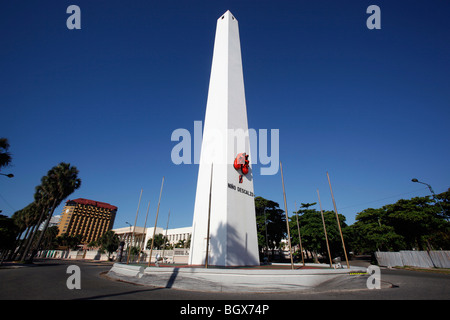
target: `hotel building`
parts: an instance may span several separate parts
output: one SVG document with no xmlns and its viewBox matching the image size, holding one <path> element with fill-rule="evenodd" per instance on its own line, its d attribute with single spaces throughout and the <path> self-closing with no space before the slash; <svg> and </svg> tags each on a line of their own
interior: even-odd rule
<svg viewBox="0 0 450 320">
<path fill-rule="evenodd" d="M 100 237 L 107 231 L 112 230 L 112 228 L 118 208 L 115 206 L 102 202 L 80 198 L 72 200 L 68 200 L 64 208 L 58 225 L 59 231 L 58 236 L 59 236 L 65 233 L 69 235 L 82 235 L 82 243 L 87 244 L 98 239 Z"/>
</svg>

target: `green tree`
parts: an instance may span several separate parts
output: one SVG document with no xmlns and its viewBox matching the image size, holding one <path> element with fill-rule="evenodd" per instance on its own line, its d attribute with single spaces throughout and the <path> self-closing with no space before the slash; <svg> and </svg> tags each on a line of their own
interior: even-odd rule
<svg viewBox="0 0 450 320">
<path fill-rule="evenodd" d="M 44 235 L 54 211 L 59 204 L 67 197 L 80 187 L 81 183 L 81 179 L 78 178 L 78 169 L 74 166 L 72 166 L 68 163 L 62 162 L 48 171 L 47 175 L 41 179 L 41 184 L 36 188 L 35 199 L 42 208 L 42 212 L 39 220 L 41 221 L 45 218 L 45 222 L 42 233 L 41 233 L 34 250 L 31 255 L 28 261 L 31 262 L 35 254 L 39 249 Z M 29 241 L 26 249 L 22 257 L 22 260 L 26 260 L 28 252 L 33 241 Z M 31 237 L 32 240 L 36 232 L 34 232 Z"/>
<path fill-rule="evenodd" d="M 442 206 L 443 212 L 442 218 L 448 221 L 450 218 L 450 187 L 448 190 L 440 194 L 436 195 L 436 197 L 440 203 L 440 209 Z"/>
<path fill-rule="evenodd" d="M 310 209 L 308 208 L 317 204 L 316 202 L 312 203 L 301 203 L 300 209 L 301 208 L 306 208 L 303 210 L 307 210 Z"/>
<path fill-rule="evenodd" d="M 26 232 L 23 239 L 26 239 L 32 227 L 37 224 L 39 216 L 38 211 L 38 207 L 36 202 L 32 202 L 24 208 L 20 210 L 15 212 L 12 217 L 19 231 L 18 238 L 20 238 L 23 232 Z"/>
<path fill-rule="evenodd" d="M 120 242 L 120 240 L 118 236 L 114 231 L 110 230 L 106 232 L 99 238 L 98 242 L 101 247 L 101 249 L 105 250 L 108 254 L 108 258 L 110 261 L 110 255 L 118 249 Z"/>
<path fill-rule="evenodd" d="M 351 242 L 354 249 L 361 253 L 367 253 L 379 250 L 383 251 L 385 250 L 392 251 L 417 249 L 420 250 L 429 250 L 434 248 L 445 249 L 450 248 L 450 224 L 447 218 L 448 207 L 450 192 L 446 190 L 443 194 L 436 195 L 445 211 L 443 215 L 441 207 L 430 196 L 422 197 L 416 197 L 408 200 L 402 199 L 393 204 L 388 204 L 378 209 L 369 208 L 357 214 L 356 221 L 351 227 L 352 238 Z"/>
<path fill-rule="evenodd" d="M 327 244 L 321 215 L 321 212 L 314 209 L 304 209 L 294 213 L 298 214 L 302 244 L 303 249 L 311 253 L 313 258 L 317 263 L 319 254 L 323 256 L 328 256 Z M 323 211 L 327 232 L 328 240 L 332 257 L 340 256 L 344 255 L 341 239 L 334 211 Z M 290 218 L 290 225 L 292 241 L 294 243 L 299 243 L 296 215 Z M 345 216 L 339 214 L 339 218 L 344 236 L 344 240 L 349 238 L 348 227 L 345 222 L 346 221 Z M 348 245 L 346 242 L 346 248 Z"/>
<path fill-rule="evenodd" d="M 282 239 L 286 237 L 287 232 L 286 227 L 286 218 L 283 210 L 279 208 L 279 204 L 273 201 L 260 197 L 255 197 L 255 206 L 257 229 L 258 239 L 258 243 L 260 250 L 267 250 L 271 249 L 273 254 L 274 249 L 279 247 Z"/>
<path fill-rule="evenodd" d="M 17 231 L 18 231 L 16 239 L 16 251 L 11 251 L 8 259 L 12 259 L 24 249 L 28 239 L 29 234 L 32 233 L 37 225 L 39 217 L 38 207 L 35 201 L 28 205 L 22 209 L 15 212 L 11 217 L 17 227 Z M 22 236 L 25 231 L 24 237 Z"/>
<path fill-rule="evenodd" d="M 440 209 L 430 197 L 416 197 L 409 200 L 402 199 L 393 204 L 387 205 L 383 207 L 386 211 L 386 224 L 392 226 L 397 234 L 401 235 L 404 239 L 406 245 L 406 249 L 411 249 L 415 248 L 420 250 L 431 249 L 430 239 L 433 234 L 440 230 L 444 230 L 448 224 L 443 218 L 440 213 Z"/>
<path fill-rule="evenodd" d="M 15 224 L 13 219 L 3 215 L 0 215 L 0 249 L 2 260 L 6 255 L 8 250 L 14 250 L 15 241 L 18 230 L 18 228 Z"/>
<path fill-rule="evenodd" d="M 78 235 L 70 235 L 66 233 L 64 233 L 56 238 L 57 244 L 65 249 L 69 249 L 74 250 L 78 249 L 80 244 L 81 244 L 82 239 L 82 235 L 76 234 Z"/>
<path fill-rule="evenodd" d="M 138 255 L 140 253 L 140 249 L 139 246 L 132 246 L 130 249 L 130 253 L 132 257 L 133 255 L 133 257 Z"/>
<path fill-rule="evenodd" d="M 47 228 L 43 236 L 42 243 L 42 249 L 50 250 L 55 249 L 59 246 L 58 245 L 56 239 L 59 232 L 59 230 L 57 226 L 52 226 Z"/>
<path fill-rule="evenodd" d="M 156 234 L 155 237 L 155 239 L 153 243 L 153 249 L 159 249 L 166 245 L 167 245 L 168 241 L 165 238 L 163 234 Z M 150 238 L 147 243 L 146 248 L 147 249 L 151 249 L 152 242 L 152 238 Z"/>
<path fill-rule="evenodd" d="M 41 180 L 41 184 L 35 188 L 34 201 L 37 207 L 36 209 L 36 213 L 39 214 L 37 221 L 33 226 L 30 233 L 25 242 L 25 248 L 21 255 L 20 260 L 24 261 L 26 258 L 32 246 L 36 244 L 35 237 L 39 233 L 37 229 L 42 223 L 49 216 L 49 212 L 52 206 L 53 200 L 50 195 L 50 182 L 48 176 L 44 176 Z"/>
<path fill-rule="evenodd" d="M 186 244 L 186 240 L 182 239 L 180 240 L 175 244 L 175 248 L 184 248 Z"/>
<path fill-rule="evenodd" d="M 378 209 L 368 208 L 359 213 L 356 218 L 356 222 L 351 227 L 352 236 L 350 241 L 350 245 L 354 251 L 362 254 L 365 253 L 371 253 L 375 251 L 396 251 L 404 248 L 405 244 L 403 237 L 396 232 L 393 226 L 387 224 L 387 214 L 385 209 L 383 208 Z"/>
<path fill-rule="evenodd" d="M 300 213 L 304 213 L 308 212 L 309 207 L 316 205 L 316 202 L 312 203 L 301 203 L 300 210 L 294 212 L 295 216 L 290 218 L 290 222 L 291 236 L 291 241 L 293 245 L 297 244 L 299 249 L 296 253 L 298 259 L 302 259 L 302 254 L 299 250 L 304 250 L 303 243 L 300 247 L 301 240 L 301 236 L 300 237 L 298 233 L 299 233 L 300 223 L 300 216 L 299 218 Z M 314 255 L 315 262 L 317 262 L 317 254 Z M 300 230 L 300 235 L 301 235 L 301 228 Z"/>
<path fill-rule="evenodd" d="M 296 212 L 290 218 L 289 226 L 291 231 L 291 240 L 293 244 L 300 244 L 300 238 L 298 232 L 297 217 L 299 221 L 300 231 L 303 249 L 308 251 L 312 253 L 315 260 L 317 263 L 317 254 L 322 252 L 321 247 L 322 237 L 324 241 L 325 239 L 323 232 L 323 228 L 320 213 L 315 210 L 308 209 L 304 209 Z M 302 255 L 299 251 L 296 255 Z"/>
</svg>

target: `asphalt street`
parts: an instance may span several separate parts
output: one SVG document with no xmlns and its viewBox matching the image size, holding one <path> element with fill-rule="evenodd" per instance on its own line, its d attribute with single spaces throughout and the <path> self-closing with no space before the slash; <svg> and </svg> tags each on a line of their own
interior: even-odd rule
<svg viewBox="0 0 450 320">
<path fill-rule="evenodd" d="M 370 290 L 366 288 L 341 290 L 334 288 L 328 291 L 326 287 L 318 289 L 294 292 L 266 293 L 227 293 L 205 292 L 189 291 L 138 285 L 110 279 L 105 274 L 111 267 L 112 263 L 60 260 L 36 261 L 34 265 L 17 265 L 7 264 L 0 267 L 0 300 L 187 300 L 191 301 L 200 300 L 259 300 L 263 301 L 282 300 L 450 300 L 450 274 L 391 269 L 381 269 L 382 288 Z M 69 289 L 67 283 L 72 274 L 67 268 L 71 265 L 77 265 L 80 269 L 80 289 Z"/>
</svg>

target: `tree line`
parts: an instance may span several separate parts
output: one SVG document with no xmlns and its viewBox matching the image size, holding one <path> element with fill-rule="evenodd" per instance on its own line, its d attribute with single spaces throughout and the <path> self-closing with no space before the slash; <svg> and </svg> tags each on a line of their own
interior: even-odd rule
<svg viewBox="0 0 450 320">
<path fill-rule="evenodd" d="M 355 224 L 347 225 L 345 215 L 338 214 L 344 240 L 346 251 L 356 254 L 372 254 L 376 251 L 421 250 L 450 250 L 450 224 L 449 220 L 450 204 L 450 189 L 436 196 L 441 205 L 437 204 L 433 198 L 428 196 L 412 198 L 408 200 L 402 199 L 393 204 L 388 204 L 376 209 L 368 208 L 356 214 Z M 292 245 L 297 259 L 301 258 L 300 247 L 309 254 L 309 258 L 317 261 L 318 255 L 328 260 L 328 251 L 321 211 L 311 207 L 317 203 L 307 203 L 289 216 L 289 225 Z M 255 201 L 258 241 L 261 253 L 266 254 L 284 246 L 282 240 L 287 238 L 286 215 L 276 202 L 256 196 Z M 344 253 L 335 212 L 326 210 L 323 214 L 328 240 L 329 247 L 332 258 L 342 257 Z"/>
<path fill-rule="evenodd" d="M 48 170 L 47 174 L 41 178 L 41 183 L 35 187 L 34 200 L 22 209 L 15 212 L 10 218 L 0 214 L 0 247 L 1 259 L 16 260 L 31 262 L 36 253 L 45 245 L 54 238 L 58 231 L 57 227 L 49 227 L 50 220 L 55 210 L 61 203 L 65 199 L 77 189 L 81 186 L 81 180 L 78 176 L 79 172 L 77 168 L 69 163 L 62 162 Z M 9 145 L 5 138 L 0 138 L 0 168 L 9 165 L 12 159 L 8 151 Z"/>
<path fill-rule="evenodd" d="M 408 200 L 402 199 L 392 204 L 385 205 L 380 208 L 368 208 L 356 214 L 355 223 L 347 226 L 345 216 L 338 215 L 347 252 L 358 254 L 371 254 L 376 251 L 421 250 L 450 250 L 450 189 L 436 196 L 439 205 L 431 196 L 417 197 Z M 24 208 L 14 213 L 11 218 L 0 214 L 0 247 L 1 259 L 18 260 L 31 262 L 37 251 L 46 248 L 65 247 L 71 249 L 76 249 L 82 240 L 80 235 L 70 235 L 64 234 L 58 237 L 58 227 L 47 227 L 56 207 L 81 185 L 78 169 L 68 163 L 62 162 L 49 170 L 35 189 L 34 200 Z M 300 248 L 309 254 L 309 258 L 317 260 L 319 256 L 327 258 L 328 252 L 321 212 L 313 208 L 317 203 L 302 203 L 301 208 L 289 216 L 289 225 L 292 245 L 295 249 L 297 260 L 301 255 Z M 260 197 L 255 197 L 255 204 L 258 244 L 262 254 L 274 253 L 278 249 L 283 247 L 283 240 L 287 238 L 286 215 L 276 202 Z M 323 216 L 327 233 L 329 249 L 332 257 L 343 256 L 343 249 L 335 212 L 325 210 Z M 112 231 L 108 231 L 94 244 L 111 254 L 119 245 L 118 236 Z M 9 165 L 12 160 L 7 139 L 0 137 L 0 169 Z M 157 235 L 154 242 L 154 249 L 163 247 L 168 248 L 167 241 L 162 235 Z M 189 247 L 189 242 L 179 243 L 178 247 Z"/>
<path fill-rule="evenodd" d="M 356 254 L 372 254 L 377 251 L 420 250 L 450 250 L 450 224 L 449 220 L 450 204 L 450 190 L 437 195 L 440 206 L 429 196 L 412 198 L 408 200 L 402 199 L 393 204 L 388 204 L 377 209 L 369 208 L 357 213 L 354 225 L 347 225 L 345 215 L 338 214 L 347 251 Z M 37 229 L 43 219 L 49 219 L 54 210 L 53 202 L 49 201 L 46 206 L 38 207 L 39 202 L 34 202 L 16 213 L 10 218 L 0 215 L 0 233 L 2 249 L 9 249 L 8 259 L 29 260 L 40 249 L 52 249 L 64 247 L 68 249 L 77 249 L 82 241 L 81 236 L 64 234 L 58 237 L 58 227 L 48 227 L 46 232 Z M 335 212 L 327 210 L 323 211 L 323 222 L 321 211 L 313 208 L 317 203 L 302 203 L 300 209 L 293 212 L 289 219 L 291 242 L 297 260 L 302 259 L 300 248 L 305 252 L 305 258 L 317 262 L 320 257 L 327 262 L 329 249 L 332 258 L 344 256 L 343 249 Z M 286 224 L 286 215 L 276 202 L 260 197 L 255 197 L 255 203 L 258 243 L 261 254 L 266 255 L 270 252 L 273 258 L 275 251 L 284 248 L 287 235 Z M 118 249 L 120 241 L 114 231 L 109 231 L 94 243 L 88 244 L 110 254 Z M 172 247 L 161 233 L 155 237 L 153 249 L 190 248 L 190 238 L 186 243 L 182 240 Z M 60 164 L 58 170 L 69 171 L 69 166 Z M 130 254 L 137 254 L 141 248 L 134 246 Z M 150 249 L 152 239 L 148 239 L 145 249 Z M 328 241 L 328 248 L 323 225 L 325 224 Z M 35 190 L 41 190 L 40 185 Z M 29 248 L 34 248 L 31 254 Z"/>
</svg>

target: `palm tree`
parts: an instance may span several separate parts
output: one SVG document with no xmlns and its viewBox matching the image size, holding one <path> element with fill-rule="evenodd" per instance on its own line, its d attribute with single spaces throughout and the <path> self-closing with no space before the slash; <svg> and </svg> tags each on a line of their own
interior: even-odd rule
<svg viewBox="0 0 450 320">
<path fill-rule="evenodd" d="M 32 227 L 31 232 L 28 238 L 26 238 L 25 249 L 20 257 L 20 261 L 24 261 L 27 256 L 30 249 L 33 244 L 34 238 L 37 233 L 37 229 L 48 215 L 49 209 L 51 206 L 51 201 L 50 194 L 45 190 L 49 188 L 42 187 L 48 185 L 48 176 L 44 176 L 41 180 L 41 184 L 35 188 L 35 192 L 34 197 L 37 208 L 38 209 L 34 212 L 39 215 L 36 220 Z"/>
<path fill-rule="evenodd" d="M 15 243 L 15 237 L 18 232 L 17 227 L 14 222 L 14 220 L 9 217 L 0 214 L 0 265 L 1 265 L 9 250 L 13 250 Z"/>
<path fill-rule="evenodd" d="M 5 138 L 0 138 L 0 168 L 8 166 L 12 160 L 11 155 L 8 151 L 8 150 L 10 146 L 8 140 Z"/>
<path fill-rule="evenodd" d="M 316 205 L 318 203 L 315 202 L 313 203 L 301 203 L 301 208 L 305 208 L 305 210 L 308 210 L 309 207 L 312 206 Z"/>
<path fill-rule="evenodd" d="M 32 253 L 28 261 L 32 262 L 33 257 L 38 250 L 50 220 L 57 206 L 67 197 L 80 187 L 82 181 L 78 177 L 79 172 L 77 168 L 67 163 L 62 162 L 50 170 L 41 180 L 41 185 L 36 188 L 35 198 L 42 205 L 43 209 L 41 214 L 40 221 L 45 217 L 46 221 L 35 248 Z M 31 245 L 33 244 L 30 240 L 27 249 L 22 258 L 25 259 Z M 40 225 L 41 221 L 37 224 Z M 34 231 L 33 238 L 35 233 Z"/>
<path fill-rule="evenodd" d="M 33 231 L 34 227 L 37 223 L 39 218 L 38 209 L 36 202 L 32 202 L 24 208 L 14 213 L 12 217 L 19 230 L 18 236 L 16 238 L 16 242 L 18 243 L 18 247 L 16 252 L 11 252 L 11 257 L 13 260 L 15 255 L 19 254 L 23 247 L 26 245 L 29 233 Z M 26 233 L 21 241 L 20 239 L 22 235 L 24 231 Z"/>
<path fill-rule="evenodd" d="M 159 249 L 164 245 L 166 245 L 167 241 L 163 235 L 161 234 L 157 234 L 156 233 L 155 238 L 153 245 L 153 249 Z M 152 238 L 150 238 L 147 243 L 146 249 L 150 249 L 152 242 Z"/>
<path fill-rule="evenodd" d="M 5 257 L 8 261 L 17 248 L 17 239 L 19 239 L 25 229 L 24 222 L 22 218 L 23 217 L 22 210 L 24 209 L 17 211 L 11 216 L 12 223 L 16 226 L 15 230 L 17 231 L 15 245 L 10 248 L 6 248 L 6 250 L 0 254 L 1 258 L 0 265 L 5 259 Z M 0 214 L 0 221 L 4 216 Z"/>
<path fill-rule="evenodd" d="M 26 208 L 14 212 L 14 214 L 10 217 L 13 219 L 14 223 L 18 228 L 18 234 L 16 238 L 16 240 L 19 240 L 23 233 L 27 228 L 24 210 Z"/>
<path fill-rule="evenodd" d="M 50 170 L 47 177 L 49 177 L 43 186 L 44 191 L 48 193 L 50 202 L 53 202 L 43 229 L 36 246 L 35 251 L 36 253 L 38 251 L 49 222 L 57 206 L 66 198 L 81 186 L 81 181 L 78 177 L 79 170 L 68 163 L 63 162 Z M 29 261 L 32 262 L 34 254 L 32 254 Z"/>
</svg>

